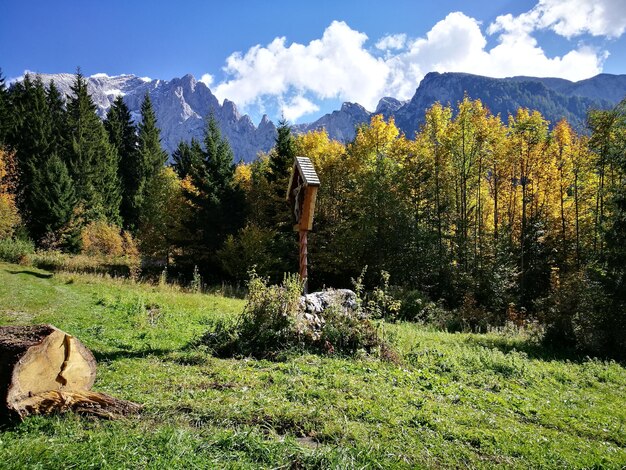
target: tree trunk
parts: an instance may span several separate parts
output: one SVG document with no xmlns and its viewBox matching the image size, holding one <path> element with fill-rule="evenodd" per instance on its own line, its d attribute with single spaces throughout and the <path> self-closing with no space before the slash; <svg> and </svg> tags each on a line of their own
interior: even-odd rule
<svg viewBox="0 0 626 470">
<path fill-rule="evenodd" d="M 117 413 L 124 414 L 125 404 L 128 412 L 137 411 L 140 406 L 90 391 L 96 377 L 96 361 L 92 353 L 77 339 L 51 325 L 36 325 L 34 326 L 8 326 L 0 327 L 0 395 L 2 402 L 0 413 L 5 417 L 17 415 L 20 419 L 30 414 L 43 414 L 66 411 L 71 409 L 81 411 L 91 410 L 93 414 L 110 417 Z"/>
</svg>

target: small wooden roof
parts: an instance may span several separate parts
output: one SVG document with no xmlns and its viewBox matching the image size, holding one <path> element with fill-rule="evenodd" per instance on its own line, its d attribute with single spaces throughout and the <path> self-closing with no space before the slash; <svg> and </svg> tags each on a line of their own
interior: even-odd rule
<svg viewBox="0 0 626 470">
<path fill-rule="evenodd" d="M 313 165 L 308 157 L 295 157 L 294 166 L 290 179 L 288 187 L 287 198 L 288 200 L 293 187 L 295 174 L 297 170 L 305 186 L 320 186 L 320 181 L 314 168 Z"/>
<path fill-rule="evenodd" d="M 319 186 L 320 182 L 316 172 L 313 165 L 308 157 L 296 157 L 294 165 L 297 167 L 306 185 L 315 186 Z"/>
</svg>

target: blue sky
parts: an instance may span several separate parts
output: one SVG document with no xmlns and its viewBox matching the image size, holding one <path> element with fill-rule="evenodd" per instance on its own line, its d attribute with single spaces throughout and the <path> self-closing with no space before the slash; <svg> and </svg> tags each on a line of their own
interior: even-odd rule
<svg viewBox="0 0 626 470">
<path fill-rule="evenodd" d="M 265 111 L 275 119 L 281 112 L 293 122 L 309 121 L 347 101 L 357 101 L 372 111 L 382 96 L 410 99 L 424 74 L 430 71 L 461 71 L 492 76 L 530 75 L 555 76 L 577 80 L 602 72 L 626 74 L 626 0 L 460 1 L 456 0 L 416 1 L 319 0 L 315 2 L 230 0 L 226 2 L 190 1 L 3 0 L 0 10 L 0 66 L 5 77 L 18 77 L 26 70 L 45 73 L 73 72 L 78 65 L 86 75 L 101 73 L 116 75 L 126 73 L 168 80 L 189 73 L 206 82 L 220 99 L 229 98 L 257 122 Z"/>
</svg>

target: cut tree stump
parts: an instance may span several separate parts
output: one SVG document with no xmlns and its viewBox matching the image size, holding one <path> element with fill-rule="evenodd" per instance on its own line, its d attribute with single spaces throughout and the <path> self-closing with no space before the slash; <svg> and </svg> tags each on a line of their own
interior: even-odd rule
<svg viewBox="0 0 626 470">
<path fill-rule="evenodd" d="M 140 405 L 111 397 L 101 393 L 90 391 L 96 376 L 96 361 L 92 353 L 77 339 L 51 325 L 37 325 L 33 326 L 0 326 L 0 394 L 2 405 L 0 412 L 4 418 L 16 416 L 22 419 L 29 414 L 48 414 L 57 412 L 74 411 L 101 417 L 110 418 L 137 412 L 141 409 Z"/>
</svg>

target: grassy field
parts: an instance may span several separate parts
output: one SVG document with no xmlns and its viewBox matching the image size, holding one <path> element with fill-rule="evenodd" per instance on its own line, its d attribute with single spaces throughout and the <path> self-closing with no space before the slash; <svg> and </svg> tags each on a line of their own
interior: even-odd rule
<svg viewBox="0 0 626 470">
<path fill-rule="evenodd" d="M 80 338 L 95 354 L 99 363 L 95 389 L 146 405 L 141 416 L 115 421 L 99 421 L 73 415 L 28 418 L 25 422 L 0 428 L 0 468 L 456 468 L 460 467 L 553 468 L 623 468 L 626 464 L 626 369 L 618 363 L 555 354 L 520 336 L 491 333 L 487 335 L 438 333 L 410 324 L 384 325 L 380 327 L 400 352 L 402 363 L 392 364 L 369 357 L 346 358 L 291 354 L 280 361 L 215 358 L 193 342 L 213 325 L 217 319 L 238 314 L 245 302 L 212 295 L 182 293 L 175 289 L 83 275 L 53 274 L 32 268 L 0 263 L 0 325 L 50 323 Z"/>
</svg>

